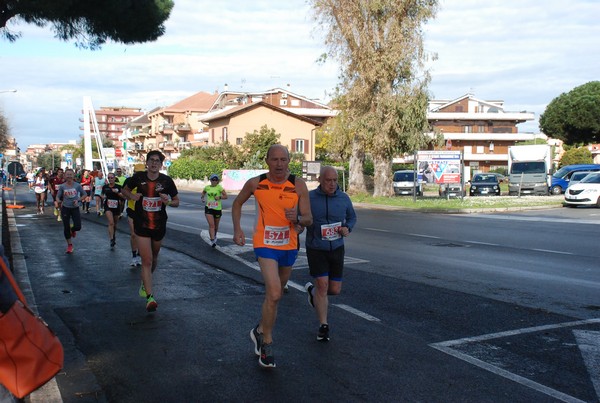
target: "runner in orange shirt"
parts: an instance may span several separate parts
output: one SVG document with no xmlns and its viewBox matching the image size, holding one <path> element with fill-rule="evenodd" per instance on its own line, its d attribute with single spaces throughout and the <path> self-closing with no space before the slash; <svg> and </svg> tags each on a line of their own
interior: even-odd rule
<svg viewBox="0 0 600 403">
<path fill-rule="evenodd" d="M 247 242 L 240 223 L 242 206 L 253 194 L 258 206 L 257 222 L 253 237 L 253 246 L 261 271 L 265 285 L 265 297 L 262 307 L 262 316 L 258 325 L 249 332 L 254 345 L 255 354 L 259 355 L 259 365 L 266 368 L 275 368 L 274 355 L 272 349 L 273 336 L 272 334 L 276 319 L 278 303 L 282 296 L 284 286 L 288 280 L 298 252 L 298 231 L 312 223 L 308 189 L 304 180 L 289 173 L 289 152 L 284 146 L 277 144 L 270 147 L 265 158 L 270 172 L 252 178 L 247 181 L 233 203 L 232 214 L 234 229 L 234 242 L 239 245 L 243 245 Z"/>
</svg>

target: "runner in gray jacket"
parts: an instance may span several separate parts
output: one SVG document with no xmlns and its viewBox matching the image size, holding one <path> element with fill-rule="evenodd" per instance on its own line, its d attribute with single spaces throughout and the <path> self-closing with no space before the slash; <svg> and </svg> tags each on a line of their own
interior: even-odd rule
<svg viewBox="0 0 600 403">
<path fill-rule="evenodd" d="M 332 166 L 323 166 L 320 172 L 318 188 L 309 192 L 313 223 L 307 228 L 306 241 L 306 250 L 310 273 L 314 279 L 316 286 L 309 282 L 305 285 L 310 305 L 314 307 L 320 324 L 316 340 L 323 341 L 329 341 L 328 306 L 328 295 L 338 295 L 341 291 L 343 274 L 344 254 L 344 238 L 350 234 L 356 222 L 356 215 L 351 201 L 348 195 L 339 189 L 337 172 Z"/>
</svg>

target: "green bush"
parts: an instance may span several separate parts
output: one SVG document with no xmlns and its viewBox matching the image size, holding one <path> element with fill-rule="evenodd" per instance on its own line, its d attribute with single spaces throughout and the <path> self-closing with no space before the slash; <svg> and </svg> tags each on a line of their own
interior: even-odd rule
<svg viewBox="0 0 600 403">
<path fill-rule="evenodd" d="M 227 168 L 226 163 L 219 161 L 205 161 L 191 157 L 181 157 L 173 162 L 168 172 L 171 177 L 180 179 L 203 180 L 212 174 L 216 174 L 221 177 L 223 170 Z"/>
<path fill-rule="evenodd" d="M 302 162 L 300 161 L 292 161 L 289 163 L 289 167 L 290 173 L 295 175 L 299 177 L 302 177 Z"/>
</svg>

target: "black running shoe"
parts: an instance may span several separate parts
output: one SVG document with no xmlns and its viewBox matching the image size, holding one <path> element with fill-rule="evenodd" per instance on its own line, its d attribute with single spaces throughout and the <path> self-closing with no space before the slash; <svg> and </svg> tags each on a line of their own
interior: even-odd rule
<svg viewBox="0 0 600 403">
<path fill-rule="evenodd" d="M 314 309 L 315 305 L 314 304 L 312 292 L 314 288 L 314 286 L 311 282 L 307 282 L 304 287 L 308 295 L 307 298 L 308 298 L 308 302 Z"/>
<path fill-rule="evenodd" d="M 274 359 L 274 355 L 272 351 L 272 344 L 265 344 L 263 343 L 260 348 L 259 365 L 265 368 L 275 368 L 276 366 Z"/>
<path fill-rule="evenodd" d="M 252 329 L 250 333 L 250 337 L 254 344 L 254 351 L 257 356 L 260 356 L 260 347 L 262 344 L 263 339 L 263 335 L 258 332 L 258 325 Z"/>
<path fill-rule="evenodd" d="M 320 341 L 329 341 L 329 326 L 326 324 L 321 324 L 318 331 L 317 340 Z"/>
</svg>

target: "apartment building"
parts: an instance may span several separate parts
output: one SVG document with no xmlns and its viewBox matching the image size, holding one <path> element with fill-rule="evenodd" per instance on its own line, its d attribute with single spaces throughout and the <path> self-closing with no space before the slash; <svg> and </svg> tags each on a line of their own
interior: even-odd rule
<svg viewBox="0 0 600 403">
<path fill-rule="evenodd" d="M 430 100 L 427 116 L 428 121 L 433 129 L 442 133 L 445 141 L 444 150 L 462 150 L 465 166 L 471 168 L 471 172 L 486 172 L 499 168 L 506 168 L 508 161 L 508 147 L 522 141 L 533 140 L 542 136 L 529 133 L 519 133 L 517 125 L 534 119 L 534 113 L 524 111 L 514 112 L 505 110 L 503 100 L 479 100 L 469 93 L 452 100 Z"/>
<path fill-rule="evenodd" d="M 144 114 L 141 108 L 129 107 L 114 107 L 106 106 L 94 111 L 98 125 L 98 131 L 102 138 L 113 141 L 116 157 L 119 158 L 124 156 L 121 137 L 126 127 L 126 125 L 134 119 Z M 83 126 L 79 128 L 83 131 L 84 127 Z M 83 117 L 79 119 L 83 123 Z M 92 132 L 96 132 L 92 126 Z M 90 125 L 94 124 L 90 121 Z"/>
</svg>

